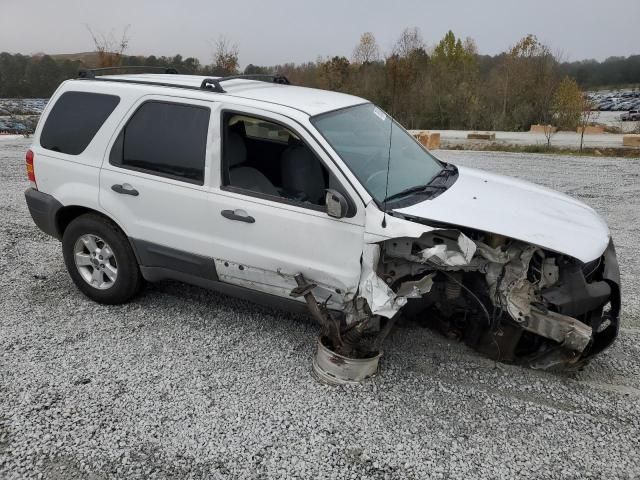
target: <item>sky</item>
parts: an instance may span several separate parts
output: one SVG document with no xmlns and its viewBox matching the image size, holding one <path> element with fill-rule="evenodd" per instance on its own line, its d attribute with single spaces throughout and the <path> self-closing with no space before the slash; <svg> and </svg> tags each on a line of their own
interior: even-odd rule
<svg viewBox="0 0 640 480">
<path fill-rule="evenodd" d="M 315 61 L 319 57 L 342 55 L 350 58 L 362 32 L 373 32 L 383 52 L 388 52 L 404 28 L 417 26 L 428 46 L 434 46 L 450 28 L 457 36 L 474 38 L 480 53 L 493 55 L 505 50 L 526 34 L 534 34 L 565 60 L 572 61 L 590 58 L 602 60 L 610 56 L 624 56 L 640 53 L 640 0 L 397 0 L 317 0 L 312 2 L 301 0 L 249 0 L 221 2 L 210 0 L 0 0 L 0 50 L 12 53 L 74 53 L 94 50 L 86 24 L 95 32 L 107 34 L 112 31 L 118 36 L 126 25 L 130 25 L 128 54 L 197 57 L 202 63 L 211 63 L 214 41 L 223 36 L 238 45 L 240 64 L 272 65 L 287 62 Z"/>
</svg>

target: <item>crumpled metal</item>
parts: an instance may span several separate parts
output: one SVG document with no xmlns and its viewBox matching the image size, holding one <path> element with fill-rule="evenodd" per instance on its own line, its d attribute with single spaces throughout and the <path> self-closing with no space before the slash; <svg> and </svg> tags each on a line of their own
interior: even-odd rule
<svg viewBox="0 0 640 480">
<path fill-rule="evenodd" d="M 461 232 L 458 237 L 455 250 L 450 248 L 450 246 L 444 243 L 423 250 L 419 253 L 425 260 L 437 265 L 456 266 L 464 266 L 469 264 L 475 253 L 477 248 L 476 243 Z"/>
</svg>

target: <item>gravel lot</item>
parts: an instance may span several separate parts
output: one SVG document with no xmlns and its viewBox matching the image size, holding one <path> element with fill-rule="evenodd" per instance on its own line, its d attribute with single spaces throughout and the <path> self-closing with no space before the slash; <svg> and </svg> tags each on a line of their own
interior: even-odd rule
<svg viewBox="0 0 640 480">
<path fill-rule="evenodd" d="M 141 296 L 130 305 L 110 307 L 91 303 L 75 289 L 64 268 L 59 244 L 36 229 L 28 215 L 22 193 L 26 185 L 22 159 L 29 140 L 4 140 L 0 148 L 0 478 L 394 478 L 640 478 L 640 265 L 637 248 L 640 213 L 640 161 L 625 159 L 556 157 L 539 155 L 480 152 L 440 151 L 443 159 L 529 179 L 582 198 L 607 218 L 616 241 L 623 280 L 623 327 L 618 342 L 583 371 L 570 377 L 497 364 L 426 329 L 398 329 L 387 342 L 381 376 L 361 386 L 333 388 L 317 384 L 310 375 L 310 359 L 318 329 L 310 319 L 283 313 L 172 282 L 147 286 Z"/>
</svg>

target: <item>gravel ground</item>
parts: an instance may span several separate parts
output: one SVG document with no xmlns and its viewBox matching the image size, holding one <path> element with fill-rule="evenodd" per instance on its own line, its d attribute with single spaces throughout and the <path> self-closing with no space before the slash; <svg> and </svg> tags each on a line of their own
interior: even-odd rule
<svg viewBox="0 0 640 480">
<path fill-rule="evenodd" d="M 425 329 L 397 329 L 387 343 L 380 377 L 361 386 L 332 388 L 318 384 L 310 375 L 310 363 L 317 327 L 308 318 L 286 314 L 172 282 L 147 286 L 140 297 L 126 306 L 102 306 L 88 301 L 74 287 L 63 266 L 60 245 L 37 230 L 27 213 L 22 194 L 25 187 L 23 157 L 28 141 L 19 140 L 0 143 L 0 478 L 372 478 L 377 479 L 414 478 L 640 478 L 640 319 L 637 246 L 640 203 L 640 162 L 628 159 L 560 157 L 482 152 L 441 151 L 441 158 L 533 180 L 581 198 L 605 216 L 616 240 L 624 285 L 623 327 L 618 342 L 579 374 L 565 376 L 498 364 Z"/>
</svg>

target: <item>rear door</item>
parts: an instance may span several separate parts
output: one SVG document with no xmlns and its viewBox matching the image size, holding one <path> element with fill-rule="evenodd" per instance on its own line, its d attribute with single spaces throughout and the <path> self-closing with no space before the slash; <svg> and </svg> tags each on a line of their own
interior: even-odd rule
<svg viewBox="0 0 640 480">
<path fill-rule="evenodd" d="M 210 255 L 211 224 L 208 220 L 208 195 L 207 188 L 211 139 L 210 116 L 215 107 L 215 103 L 170 96 L 145 96 L 137 102 L 123 121 L 111 141 L 100 174 L 100 207 L 121 225 L 134 244 L 142 265 L 146 267 L 166 268 L 195 276 L 214 279 L 215 275 Z"/>
</svg>

